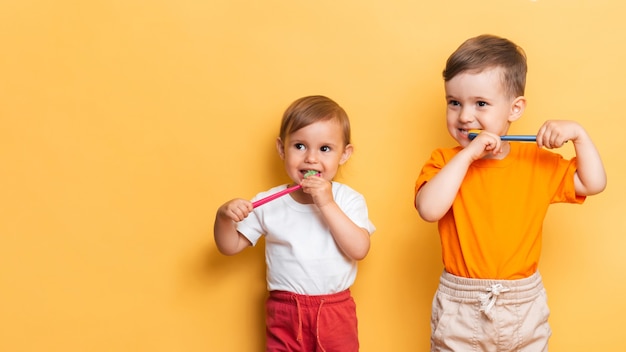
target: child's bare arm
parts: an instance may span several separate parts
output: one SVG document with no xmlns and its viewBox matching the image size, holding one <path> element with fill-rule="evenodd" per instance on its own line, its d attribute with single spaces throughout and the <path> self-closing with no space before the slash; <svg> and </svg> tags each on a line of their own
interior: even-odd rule
<svg viewBox="0 0 626 352">
<path fill-rule="evenodd" d="M 338 246 L 344 254 L 354 260 L 360 260 L 364 259 L 369 251 L 370 245 L 370 236 L 367 230 L 358 226 L 341 210 L 335 201 L 320 207 L 322 215 L 329 226 L 330 231 Z"/>
<path fill-rule="evenodd" d="M 434 177 L 421 187 L 416 195 L 415 202 L 415 206 L 419 214 L 425 221 L 434 222 L 440 220 L 449 210 L 456 196 L 469 167 L 472 163 L 488 154 L 496 155 L 501 152 L 502 145 L 499 136 L 488 132 L 481 132 L 473 141 L 450 160 Z"/>
<path fill-rule="evenodd" d="M 367 230 L 356 225 L 340 208 L 334 200 L 332 193 L 332 185 L 329 181 L 316 177 L 310 177 L 302 181 L 303 192 L 311 194 L 314 202 L 318 207 L 336 243 L 345 255 L 354 260 L 360 260 L 364 259 L 369 251 L 370 245 L 370 236 Z"/>
<path fill-rule="evenodd" d="M 581 125 L 574 121 L 556 120 L 545 121 L 537 135 L 537 143 L 539 147 L 554 148 L 560 148 L 567 140 L 572 141 L 575 149 L 577 160 L 577 171 L 575 175 L 575 187 L 577 195 L 587 196 L 596 194 L 601 192 L 605 189 L 607 180 L 605 170 L 600 156 L 598 151 L 590 137 L 586 131 Z"/>
<path fill-rule="evenodd" d="M 251 201 L 241 199 L 234 199 L 218 207 L 214 225 L 214 238 L 218 249 L 222 254 L 229 255 L 235 255 L 252 244 L 247 239 L 236 230 L 236 223 L 246 218 L 253 209 Z"/>
</svg>

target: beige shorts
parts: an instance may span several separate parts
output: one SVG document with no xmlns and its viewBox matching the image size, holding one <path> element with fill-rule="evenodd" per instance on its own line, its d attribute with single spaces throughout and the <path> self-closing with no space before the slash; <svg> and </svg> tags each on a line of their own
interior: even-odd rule
<svg viewBox="0 0 626 352">
<path fill-rule="evenodd" d="M 548 323 L 549 311 L 546 294 L 539 272 L 521 280 L 491 280 L 463 278 L 452 275 L 444 271 L 440 279 L 440 283 L 432 304 L 431 329 L 431 351 L 460 351 L 464 352 L 475 351 L 518 351 L 539 352 L 548 350 L 548 340 L 552 333 Z"/>
</svg>

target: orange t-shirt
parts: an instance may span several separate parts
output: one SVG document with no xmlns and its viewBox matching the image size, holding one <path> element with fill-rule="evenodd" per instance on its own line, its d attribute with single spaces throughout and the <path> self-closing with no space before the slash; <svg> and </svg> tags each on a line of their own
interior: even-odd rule
<svg viewBox="0 0 626 352">
<path fill-rule="evenodd" d="M 536 272 L 541 252 L 542 226 L 549 204 L 560 202 L 581 204 L 586 198 L 575 194 L 574 177 L 576 170 L 576 157 L 566 161 L 561 155 L 539 148 L 534 144 L 510 143 L 511 151 L 504 160 L 483 159 L 475 161 L 469 168 L 450 210 L 438 222 L 442 248 L 442 257 L 445 270 L 453 275 L 472 278 L 513 280 L 527 277 Z M 415 192 L 438 173 L 462 148 L 457 147 L 450 149 L 436 149 L 424 166 L 416 182 Z"/>
</svg>

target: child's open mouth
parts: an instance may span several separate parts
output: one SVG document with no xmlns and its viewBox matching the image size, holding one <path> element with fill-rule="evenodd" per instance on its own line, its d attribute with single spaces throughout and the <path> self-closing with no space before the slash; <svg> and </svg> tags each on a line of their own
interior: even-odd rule
<svg viewBox="0 0 626 352">
<path fill-rule="evenodd" d="M 474 137 L 482 131 L 478 129 L 458 129 L 461 135 L 462 135 L 471 139 L 473 139 L 472 136 Z"/>
<path fill-rule="evenodd" d="M 301 173 L 302 173 L 304 178 L 310 177 L 311 176 L 320 174 L 320 172 L 316 170 L 302 170 Z"/>
</svg>

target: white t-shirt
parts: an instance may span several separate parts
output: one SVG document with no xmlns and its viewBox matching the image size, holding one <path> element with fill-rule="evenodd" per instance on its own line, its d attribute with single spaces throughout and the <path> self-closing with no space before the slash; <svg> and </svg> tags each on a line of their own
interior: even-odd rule
<svg viewBox="0 0 626 352">
<path fill-rule="evenodd" d="M 355 281 L 358 263 L 346 257 L 337 246 L 327 226 L 322 220 L 319 209 L 313 204 L 302 204 L 297 202 L 288 194 L 256 208 L 247 218 L 238 223 L 237 230 L 255 246 L 261 236 L 265 235 L 265 246 L 267 270 L 266 277 L 269 291 L 276 290 L 287 291 L 305 295 L 316 295 L 331 294 L 347 290 Z M 356 225 L 365 229 L 371 234 L 376 230 L 369 219 L 367 206 L 364 197 L 347 185 L 332 182 L 332 190 L 335 202 Z M 282 185 L 256 195 L 253 200 L 257 200 L 285 189 L 288 185 Z"/>
</svg>

